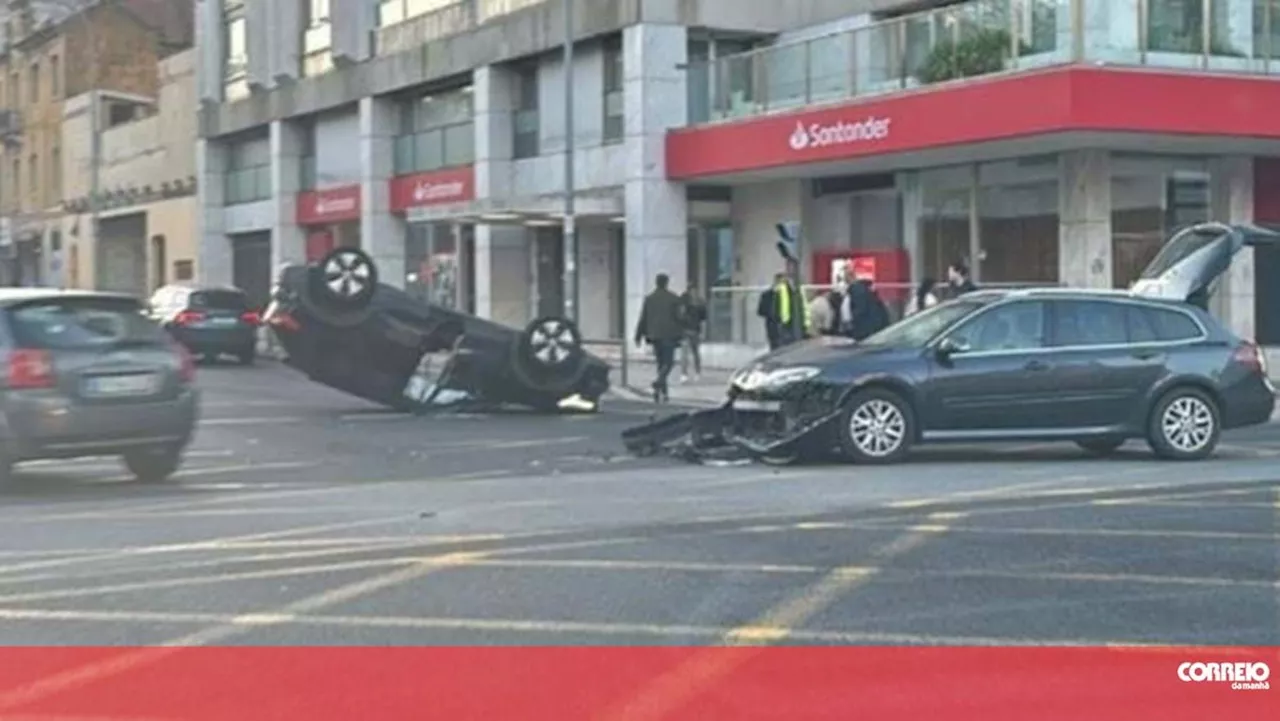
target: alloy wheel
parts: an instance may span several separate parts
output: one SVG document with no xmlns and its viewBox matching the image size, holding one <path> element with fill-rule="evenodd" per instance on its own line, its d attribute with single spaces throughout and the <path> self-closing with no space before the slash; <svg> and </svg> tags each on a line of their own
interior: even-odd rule
<svg viewBox="0 0 1280 721">
<path fill-rule="evenodd" d="M 568 359 L 576 349 L 577 342 L 573 332 L 567 324 L 562 321 L 554 319 L 548 319 L 531 330 L 529 342 L 534 356 L 541 363 L 551 366 L 559 365 Z"/>
<path fill-rule="evenodd" d="M 1176 450 L 1183 453 L 1196 453 L 1210 443 L 1213 437 L 1215 421 L 1213 412 L 1205 401 L 1194 396 L 1181 396 L 1170 402 L 1161 416 L 1161 428 L 1166 441 Z"/>
<path fill-rule="evenodd" d="M 335 295 L 347 299 L 355 298 L 365 291 L 371 283 L 372 269 L 368 262 L 358 253 L 350 251 L 335 253 L 324 266 L 324 279 L 327 286 Z"/>
<path fill-rule="evenodd" d="M 856 447 L 867 456 L 875 458 L 882 458 L 890 456 L 901 448 L 906 440 L 906 420 L 902 411 L 897 405 L 886 400 L 874 399 L 866 402 L 856 408 L 849 418 L 849 429 L 850 437 Z"/>
</svg>

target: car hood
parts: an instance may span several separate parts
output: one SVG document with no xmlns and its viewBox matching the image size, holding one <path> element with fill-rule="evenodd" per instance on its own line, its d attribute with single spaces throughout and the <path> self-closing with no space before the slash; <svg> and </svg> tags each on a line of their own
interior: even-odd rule
<svg viewBox="0 0 1280 721">
<path fill-rule="evenodd" d="M 748 365 L 747 369 L 772 370 L 785 367 L 812 366 L 823 368 L 841 367 L 862 361 L 876 363 L 893 360 L 902 356 L 919 354 L 917 350 L 860 344 L 849 339 L 824 337 L 793 344 L 771 352 L 757 359 Z"/>
</svg>

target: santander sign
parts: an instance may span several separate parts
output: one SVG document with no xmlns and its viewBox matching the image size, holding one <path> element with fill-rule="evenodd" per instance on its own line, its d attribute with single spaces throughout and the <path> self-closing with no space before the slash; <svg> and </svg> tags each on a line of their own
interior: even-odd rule
<svg viewBox="0 0 1280 721">
<path fill-rule="evenodd" d="M 827 124 L 798 122 L 789 139 L 791 149 L 798 152 L 813 148 L 819 148 L 886 139 L 890 135 L 891 118 L 878 118 L 873 116 L 861 121 L 851 123 L 843 121 Z"/>
</svg>

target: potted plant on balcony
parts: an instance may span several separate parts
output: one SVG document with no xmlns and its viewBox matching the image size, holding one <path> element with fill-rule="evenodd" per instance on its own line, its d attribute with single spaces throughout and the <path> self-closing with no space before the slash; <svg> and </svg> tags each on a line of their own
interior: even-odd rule
<svg viewBox="0 0 1280 721">
<path fill-rule="evenodd" d="M 935 45 L 926 58 L 918 73 L 919 81 L 928 84 L 989 74 L 1004 70 L 1012 49 L 1011 35 L 1007 30 L 996 28 L 984 28 L 976 31 L 959 40 L 945 40 Z M 1019 55 L 1028 52 L 1030 47 L 1019 42 Z"/>
</svg>

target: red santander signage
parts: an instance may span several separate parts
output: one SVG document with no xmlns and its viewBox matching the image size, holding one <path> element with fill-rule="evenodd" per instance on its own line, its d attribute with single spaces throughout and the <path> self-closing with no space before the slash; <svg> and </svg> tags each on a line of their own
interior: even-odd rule
<svg viewBox="0 0 1280 721">
<path fill-rule="evenodd" d="M 296 219 L 299 225 L 319 225 L 357 220 L 360 218 L 362 209 L 361 188 L 359 184 L 304 192 L 297 196 Z"/>
<path fill-rule="evenodd" d="M 987 78 L 854 100 L 845 104 L 670 130 L 666 140 L 667 177 L 686 180 L 805 164 L 858 159 L 864 157 L 1070 132 L 1134 133 L 1280 140 L 1280 96 L 1273 78 L 1071 66 Z"/>
<path fill-rule="evenodd" d="M 463 166 L 394 177 L 390 182 L 390 209 L 394 212 L 404 212 L 413 208 L 474 201 L 475 195 L 474 166 Z"/>
</svg>

